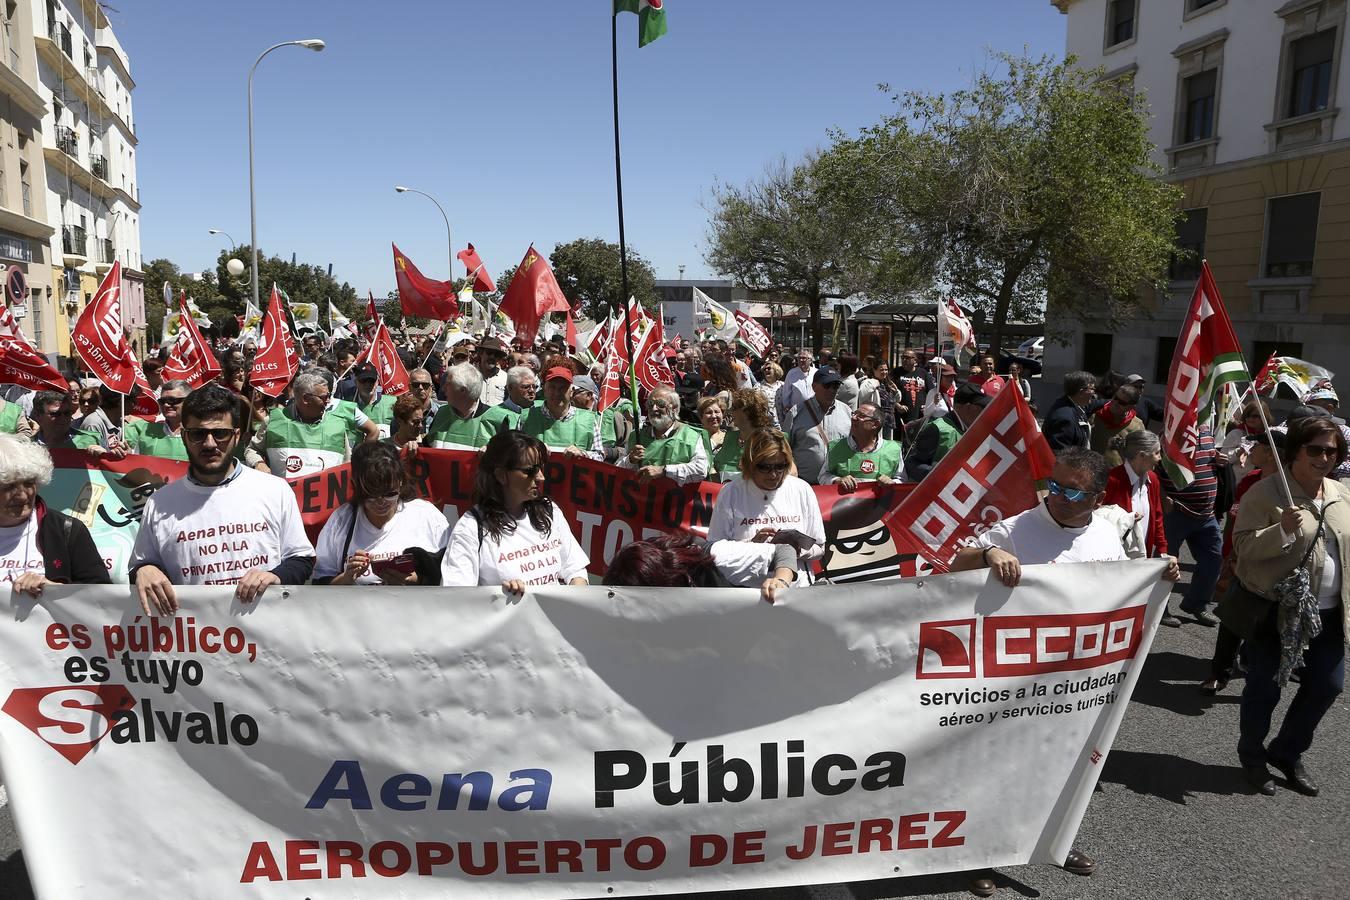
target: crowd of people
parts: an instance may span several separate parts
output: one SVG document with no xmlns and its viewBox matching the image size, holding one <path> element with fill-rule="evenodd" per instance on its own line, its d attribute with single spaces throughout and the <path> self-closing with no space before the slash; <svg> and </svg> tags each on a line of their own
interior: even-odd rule
<svg viewBox="0 0 1350 900">
<path fill-rule="evenodd" d="M 767 601 L 808 583 L 827 540 L 814 484 L 852 494 L 862 483 L 893 484 L 925 479 L 999 392 L 1013 386 L 1032 401 L 1031 383 L 1019 362 L 980 357 L 967 366 L 905 349 L 895 370 L 884 360 L 776 346 L 765 360 L 723 341 L 675 341 L 667 352 L 674 383 L 597 409 L 605 364 L 572 354 L 558 341 L 523 348 L 490 335 L 442 349 L 432 340 L 404 347 L 410 389 L 388 397 L 354 341 L 305 337 L 303 365 L 284 396 L 275 400 L 250 390 L 248 350 L 224 349 L 219 378 L 194 390 L 182 381 L 161 381 L 157 356 L 143 367 L 160 410 L 152 419 L 128 413 L 133 400 L 73 377 L 67 391 L 12 392 L 0 410 L 0 562 L 14 590 L 40 596 L 45 584 L 107 582 L 110 576 L 83 523 L 44 505 L 40 491 L 52 475 L 51 448 L 115 457 L 138 453 L 187 461 L 187 475 L 156 491 L 145 507 L 128 574 L 147 614 L 174 615 L 177 585 L 234 583 L 237 602 L 253 603 L 273 584 L 498 586 L 519 595 L 538 585 L 586 584 L 590 561 L 545 489 L 544 467 L 550 453 L 589 459 L 634 471 L 640 482 L 723 480 L 705 540 L 679 534 L 631 542 L 615 555 L 603 579 L 614 585 L 757 587 Z M 1249 395 L 1221 436 L 1201 427 L 1193 479 L 1178 484 L 1162 463 L 1162 407 L 1149 399 L 1142 376 L 1070 372 L 1043 417 L 1043 433 L 1057 459 L 1040 505 L 996 524 L 956 556 L 954 570 L 986 568 L 1004 584 L 1015 587 L 1026 564 L 1165 558 L 1165 579 L 1180 579 L 1175 552 L 1185 545 L 1196 563 L 1188 585 L 1161 624 L 1217 627 L 1211 675 L 1199 689 L 1216 694 L 1245 668 L 1238 754 L 1254 789 L 1273 794 L 1272 766 L 1300 793 L 1319 793 L 1303 759 L 1319 722 L 1343 688 L 1350 536 L 1349 437 L 1332 385 L 1321 384 L 1278 421 L 1266 401 Z M 479 452 L 472 506 L 452 527 L 440 509 L 414 497 L 405 459 L 420 446 Z M 350 462 L 352 494 L 309 543 L 290 487 L 282 480 Z M 1267 742 L 1282 686 L 1296 679 L 1296 695 L 1274 739 Z M 249 541 L 200 544 L 182 535 L 247 533 Z M 1064 868 L 1089 876 L 1094 861 L 1075 850 Z M 980 878 L 971 890 L 992 892 L 992 882 Z"/>
</svg>

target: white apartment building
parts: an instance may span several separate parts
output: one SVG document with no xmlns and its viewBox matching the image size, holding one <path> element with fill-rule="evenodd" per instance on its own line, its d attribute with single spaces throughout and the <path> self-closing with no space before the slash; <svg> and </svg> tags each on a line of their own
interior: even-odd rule
<svg viewBox="0 0 1350 900">
<path fill-rule="evenodd" d="M 1051 0 L 1067 17 L 1066 49 L 1086 68 L 1104 67 L 1106 79 L 1147 94 L 1156 160 L 1184 193 L 1178 243 L 1208 260 L 1251 368 L 1256 370 L 1273 351 L 1316 361 L 1350 377 L 1350 115 L 1339 117 L 1339 101 L 1350 101 L 1350 67 L 1342 67 L 1347 0 Z M 1177 336 L 1194 287 L 1198 262 L 1172 265 L 1168 292 L 1144 298 L 1152 313 L 1114 332 L 1103 323 L 1065 322 L 1072 339 L 1068 347 L 1045 346 L 1047 391 L 1069 370 L 1137 372 L 1156 384 L 1165 383 Z"/>
<path fill-rule="evenodd" d="M 45 161 L 47 221 L 55 228 L 50 243 L 56 326 L 53 345 L 42 348 L 69 355 L 69 329 L 115 260 L 122 264 L 122 317 L 139 352 L 145 351 L 144 289 L 139 231 L 140 206 L 136 172 L 136 144 L 131 97 L 135 85 L 126 56 L 97 0 L 32 0 L 39 92 L 47 108 L 42 120 L 42 151 Z"/>
</svg>

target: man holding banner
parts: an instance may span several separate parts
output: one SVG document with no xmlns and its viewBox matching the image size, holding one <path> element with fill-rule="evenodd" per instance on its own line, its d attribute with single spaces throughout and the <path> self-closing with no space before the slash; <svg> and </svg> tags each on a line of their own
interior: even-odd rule
<svg viewBox="0 0 1350 900">
<path fill-rule="evenodd" d="M 239 438 L 240 410 L 236 396 L 220 385 L 208 385 L 192 393 L 183 404 L 183 432 L 189 459 L 188 474 L 156 491 L 146 505 L 128 569 L 146 615 L 174 615 L 179 607 L 173 585 L 235 584 L 235 598 L 246 604 L 261 598 L 268 585 L 306 583 L 315 563 L 315 552 L 305 533 L 295 495 L 288 483 L 243 466 L 233 458 Z"/>
</svg>

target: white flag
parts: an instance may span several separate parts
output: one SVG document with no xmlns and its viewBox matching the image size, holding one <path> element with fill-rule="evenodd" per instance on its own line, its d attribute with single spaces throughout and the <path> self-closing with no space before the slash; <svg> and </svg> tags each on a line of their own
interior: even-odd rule
<svg viewBox="0 0 1350 900">
<path fill-rule="evenodd" d="M 718 338 L 729 341 L 735 340 L 739 333 L 739 327 L 732 312 L 712 299 L 698 288 L 693 286 L 694 318 L 694 325 L 696 333 L 703 330 L 705 339 Z"/>
</svg>

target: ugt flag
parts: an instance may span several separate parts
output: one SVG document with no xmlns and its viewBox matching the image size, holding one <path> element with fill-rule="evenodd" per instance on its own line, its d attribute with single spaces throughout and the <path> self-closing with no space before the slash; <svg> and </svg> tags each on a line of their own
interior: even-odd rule
<svg viewBox="0 0 1350 900">
<path fill-rule="evenodd" d="M 399 356 L 385 323 L 381 321 L 378 326 L 369 349 L 363 362 L 369 362 L 375 367 L 383 393 L 393 396 L 404 394 L 409 390 L 409 376 Z"/>
<path fill-rule="evenodd" d="M 251 383 L 253 388 L 270 397 L 278 397 L 283 392 L 298 370 L 299 360 L 293 336 L 286 322 L 279 290 L 274 284 L 259 340 L 252 370 Z"/>
<path fill-rule="evenodd" d="M 221 371 L 220 366 L 205 340 L 191 314 L 187 297 L 184 293 L 180 298 L 179 327 L 172 349 L 161 373 L 165 380 L 179 379 L 187 382 L 194 390 L 218 376 Z"/>
<path fill-rule="evenodd" d="M 1203 261 L 1189 309 L 1184 321 L 1170 370 L 1165 401 L 1163 453 L 1163 462 L 1174 484 L 1184 487 L 1195 479 L 1200 425 L 1213 427 L 1225 383 L 1250 380 L 1240 348 L 1207 262 Z"/>
<path fill-rule="evenodd" d="M 130 394 L 138 382 L 143 382 L 144 378 L 123 330 L 120 297 L 121 263 L 115 261 L 92 298 L 81 313 L 71 334 L 71 342 L 81 360 L 110 390 L 123 395 Z"/>
</svg>

